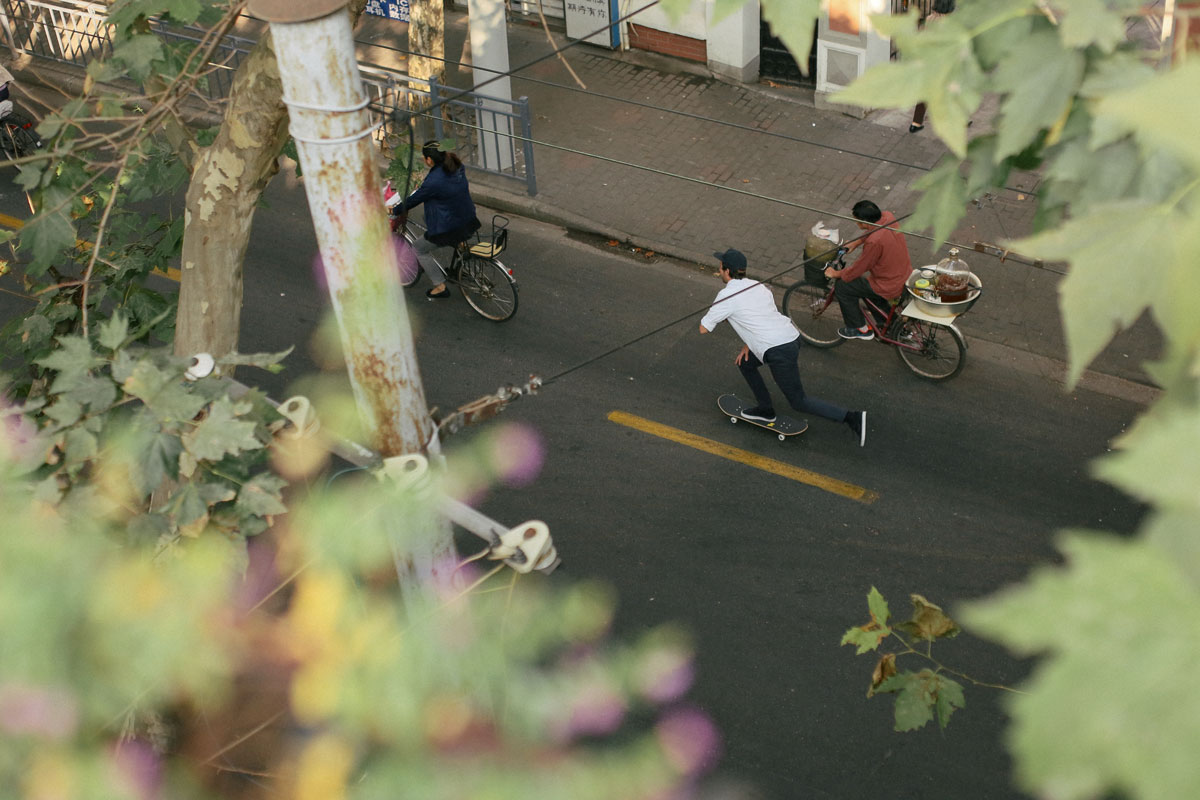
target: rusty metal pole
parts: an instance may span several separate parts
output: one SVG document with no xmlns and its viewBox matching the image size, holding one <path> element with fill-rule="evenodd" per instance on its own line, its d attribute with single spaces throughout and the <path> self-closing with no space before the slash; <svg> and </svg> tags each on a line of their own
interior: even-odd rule
<svg viewBox="0 0 1200 800">
<path fill-rule="evenodd" d="M 436 429 L 428 414 L 408 317 L 399 281 L 399 271 L 382 199 L 380 175 L 371 138 L 372 125 L 355 55 L 347 0 L 251 0 L 250 12 L 269 22 L 293 135 L 304 175 L 304 184 L 355 399 L 374 448 L 385 457 L 438 450 Z M 437 574 L 439 562 L 453 562 L 454 550 L 448 526 L 443 523 L 431 542 L 396 557 L 402 585 L 408 575 L 423 579 Z"/>
<path fill-rule="evenodd" d="M 384 206 L 376 157 L 370 135 L 372 125 L 356 61 L 346 0 L 255 0 L 249 11 L 269 21 L 293 134 L 304 175 L 304 184 L 353 389 L 373 447 L 386 456 L 423 452 L 434 431 L 426 406 Z"/>
</svg>

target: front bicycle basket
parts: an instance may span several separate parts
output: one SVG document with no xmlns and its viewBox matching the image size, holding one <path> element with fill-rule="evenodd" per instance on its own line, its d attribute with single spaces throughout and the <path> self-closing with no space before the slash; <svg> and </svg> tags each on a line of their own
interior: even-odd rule
<svg viewBox="0 0 1200 800">
<path fill-rule="evenodd" d="M 471 254 L 483 258 L 494 258 L 504 251 L 507 244 L 508 232 L 507 227 L 510 219 L 498 214 L 493 216 L 492 223 L 492 231 L 490 241 L 482 241 L 470 247 Z"/>
</svg>

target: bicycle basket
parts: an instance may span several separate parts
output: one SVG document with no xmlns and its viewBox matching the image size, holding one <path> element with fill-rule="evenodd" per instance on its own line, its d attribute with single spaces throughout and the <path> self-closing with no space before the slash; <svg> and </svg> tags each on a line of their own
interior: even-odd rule
<svg viewBox="0 0 1200 800">
<path fill-rule="evenodd" d="M 470 247 L 470 251 L 473 255 L 483 258 L 495 258 L 506 249 L 508 234 L 507 226 L 510 219 L 498 214 L 493 216 L 492 223 L 492 231 L 490 241 L 482 241 Z"/>
</svg>

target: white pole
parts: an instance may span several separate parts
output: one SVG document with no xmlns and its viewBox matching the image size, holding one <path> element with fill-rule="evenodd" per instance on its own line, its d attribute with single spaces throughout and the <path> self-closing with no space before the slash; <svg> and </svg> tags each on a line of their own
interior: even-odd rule
<svg viewBox="0 0 1200 800">
<path fill-rule="evenodd" d="M 469 32 L 474 81 L 476 85 L 490 80 L 480 91 L 485 95 L 509 102 L 503 103 L 484 99 L 480 101 L 478 115 L 480 129 L 477 133 L 477 143 L 482 154 L 481 161 L 490 170 L 510 170 L 513 166 L 514 144 L 512 118 L 496 111 L 511 112 L 512 89 L 509 77 L 505 76 L 497 80 L 495 76 L 509 72 L 509 58 L 504 0 L 468 0 Z"/>
<path fill-rule="evenodd" d="M 351 25 L 344 0 L 254 0 L 250 12 L 269 21 L 291 126 L 304 176 L 305 189 L 355 398 L 375 450 L 388 457 L 437 450 L 436 430 L 429 416 L 400 283 L 397 260 L 382 201 L 382 187 L 371 137 L 372 125 L 355 56 Z M 406 546 L 396 561 L 402 584 L 436 576 L 439 566 L 453 570 L 454 548 L 448 525 L 442 523 L 429 533 L 427 541 Z"/>
</svg>

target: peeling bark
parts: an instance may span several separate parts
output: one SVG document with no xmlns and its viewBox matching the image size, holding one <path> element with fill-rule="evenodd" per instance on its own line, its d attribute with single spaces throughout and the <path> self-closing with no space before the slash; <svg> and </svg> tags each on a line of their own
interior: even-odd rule
<svg viewBox="0 0 1200 800">
<path fill-rule="evenodd" d="M 408 30 L 408 72 L 411 77 L 424 80 L 434 78 L 444 85 L 446 78 L 446 67 L 444 56 L 445 17 L 442 0 L 411 0 L 409 9 L 410 19 Z M 414 94 L 409 95 L 417 141 L 432 138 L 434 127 L 431 119 L 420 114 L 428 111 L 430 105 L 427 98 Z M 438 113 L 445 114 L 445 105 Z"/>
<path fill-rule="evenodd" d="M 205 351 L 219 357 L 238 350 L 243 289 L 243 264 L 255 210 L 265 188 L 278 169 L 278 158 L 287 139 L 288 115 L 283 102 L 277 62 L 269 33 L 262 38 L 236 72 L 223 123 L 214 142 L 200 153 L 187 189 L 180 289 L 174 348 L 176 355 L 188 356 Z M 355 24 L 367 0 L 352 0 L 349 11 Z"/>
</svg>

